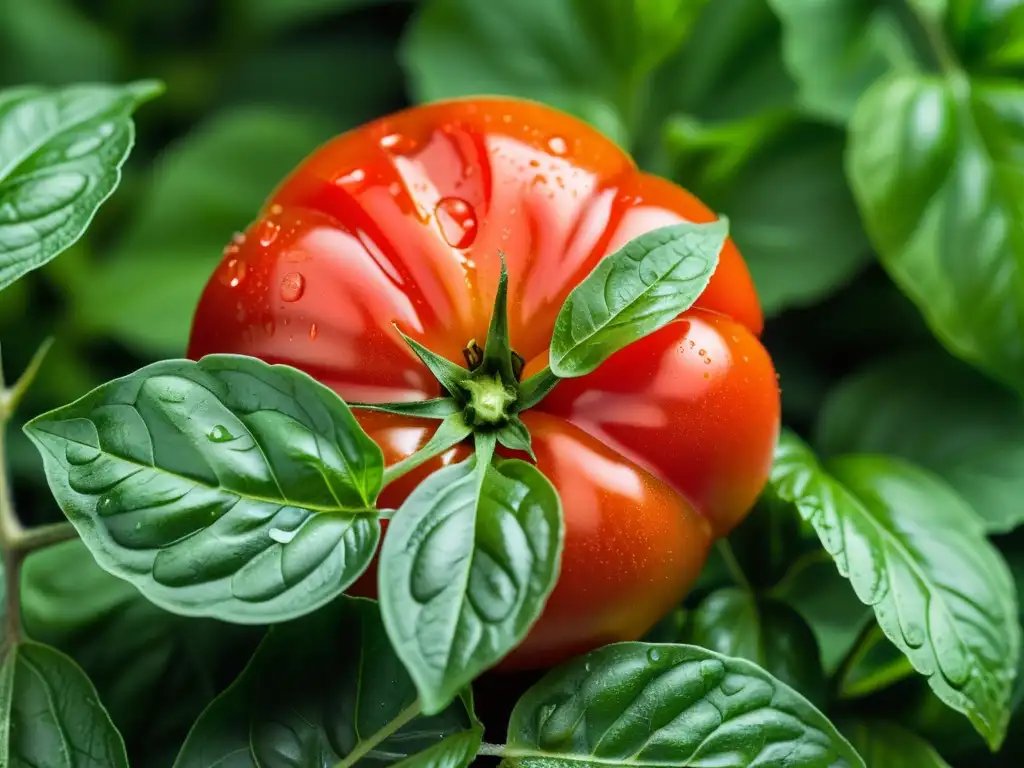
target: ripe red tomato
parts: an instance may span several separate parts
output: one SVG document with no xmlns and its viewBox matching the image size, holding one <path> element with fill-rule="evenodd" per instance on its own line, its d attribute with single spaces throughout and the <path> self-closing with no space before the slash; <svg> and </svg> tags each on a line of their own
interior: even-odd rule
<svg viewBox="0 0 1024 768">
<path fill-rule="evenodd" d="M 647 230 L 681 221 L 711 222 L 716 216 L 686 190 L 637 170 L 626 154 L 596 131 L 568 115 L 534 103 L 497 97 L 451 101 L 412 108 L 341 135 L 315 151 L 273 192 L 258 220 L 228 246 L 197 307 L 188 354 L 241 353 L 303 369 L 351 401 L 396 401 L 440 396 L 440 388 L 391 325 L 455 362 L 471 340 L 484 343 L 499 275 L 498 249 L 507 254 L 510 342 L 528 362 L 524 377 L 543 367 L 555 317 L 569 292 L 601 258 Z M 538 467 L 555 483 L 563 501 L 566 532 L 560 578 L 539 621 L 504 666 L 541 666 L 611 641 L 636 639 L 685 595 L 705 562 L 709 544 L 744 518 L 767 478 L 779 427 L 779 393 L 773 365 L 758 339 L 763 317 L 745 262 L 729 240 L 710 284 L 693 308 L 666 327 L 619 352 L 588 376 L 563 382 L 523 419 L 532 432 Z M 362 411 L 356 415 L 391 463 L 414 453 L 437 423 Z M 380 503 L 393 508 L 430 471 L 469 452 L 461 446 L 387 487 Z M 374 568 L 355 587 L 362 594 L 375 590 Z"/>
</svg>

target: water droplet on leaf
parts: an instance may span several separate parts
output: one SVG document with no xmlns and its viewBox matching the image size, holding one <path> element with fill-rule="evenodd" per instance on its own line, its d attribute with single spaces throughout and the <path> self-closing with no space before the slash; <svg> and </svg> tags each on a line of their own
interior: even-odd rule
<svg viewBox="0 0 1024 768">
<path fill-rule="evenodd" d="M 648 659 L 651 663 L 658 663 L 661 658 L 661 654 L 659 650 L 655 648 L 651 648 L 647 653 Z"/>
<path fill-rule="evenodd" d="M 212 428 L 208 434 L 208 438 L 211 442 L 222 443 L 230 441 L 234 439 L 234 437 L 226 427 L 218 424 Z"/>
</svg>

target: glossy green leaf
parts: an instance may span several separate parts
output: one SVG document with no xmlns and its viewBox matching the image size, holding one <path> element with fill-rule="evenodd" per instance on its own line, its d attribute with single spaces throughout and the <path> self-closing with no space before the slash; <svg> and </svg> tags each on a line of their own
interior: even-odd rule
<svg viewBox="0 0 1024 768">
<path fill-rule="evenodd" d="M 315 614 L 273 627 L 240 677 L 210 704 L 192 729 L 174 765 L 178 768 L 301 768 L 308 766 L 417 766 L 421 768 L 462 768 L 464 756 L 475 754 L 483 731 L 462 697 L 438 715 L 427 717 L 418 714 L 416 689 L 391 648 L 375 602 L 345 596 Z"/>
<path fill-rule="evenodd" d="M 138 212 L 107 258 L 92 267 L 69 287 L 74 323 L 85 333 L 110 336 L 147 356 L 176 356 L 184 353 L 196 304 L 233 233 L 244 229 L 256 216 L 265 198 L 295 164 L 333 133 L 332 126 L 307 116 L 266 107 L 249 106 L 215 113 L 159 155 L 149 185 L 144 189 Z M 263 333 L 261 317 L 250 318 Z"/>
<path fill-rule="evenodd" d="M 644 94 L 644 76 L 688 33 L 695 4 L 669 0 L 643 0 L 623 4 L 610 0 L 518 0 L 514 2 L 478 2 L 474 0 L 426 0 L 405 36 L 401 54 L 414 97 L 420 102 L 485 93 L 525 97 L 555 106 L 586 120 L 622 146 L 629 145 Z"/>
<path fill-rule="evenodd" d="M 122 167 L 134 143 L 134 126 L 130 115 L 141 104 L 161 93 L 162 85 L 147 81 L 123 86 L 84 85 L 58 89 L 28 87 L 0 92 L 0 289 L 56 257 L 80 238 L 96 213 L 118 185 Z"/>
<path fill-rule="evenodd" d="M 1009 714 L 1009 701 L 1020 652 L 1021 630 L 1017 620 L 1017 597 L 1006 563 L 985 537 L 981 521 L 954 491 L 937 478 L 899 460 L 877 456 L 851 456 L 835 459 L 825 468 L 795 436 L 787 433 L 781 439 L 770 481 L 777 495 L 791 502 L 814 527 L 841 574 L 850 580 L 861 601 L 871 606 L 884 633 L 928 680 L 933 691 L 949 706 L 965 714 L 994 749 L 1003 741 Z"/>
<path fill-rule="evenodd" d="M 691 306 L 705 289 L 715 269 L 728 232 L 728 221 L 720 219 L 710 224 L 683 223 L 659 228 L 638 237 L 605 258 L 570 293 L 557 316 L 550 347 L 550 371 L 561 378 L 584 376 L 591 372 L 614 353 L 662 327 Z"/>
<path fill-rule="evenodd" d="M 339 16 L 384 2 L 396 2 L 400 0 L 293 0 L 283 3 L 278 0 L 250 0 L 240 7 L 244 14 L 253 25 L 263 32 L 279 35 L 303 24 L 324 23 L 333 16 Z"/>
<path fill-rule="evenodd" d="M 901 26 L 895 8 L 872 0 L 834 0 L 824 3 L 813 0 L 767 0 L 782 21 L 784 30 L 784 56 L 787 67 L 799 86 L 799 101 L 811 114 L 842 125 L 850 118 L 860 97 L 877 79 L 893 70 L 910 69 L 915 67 L 913 49 Z"/>
<path fill-rule="evenodd" d="M 500 660 L 520 642 L 539 615 L 559 573 L 563 528 L 560 502 L 554 487 L 533 465 L 517 460 L 500 461 L 483 473 L 476 471 L 476 461 L 472 459 L 435 471 L 412 492 L 390 522 L 380 555 L 379 586 L 382 616 L 393 645 L 417 685 L 425 713 L 439 712 L 473 678 Z"/>
<path fill-rule="evenodd" d="M 557 384 L 560 378 L 551 372 L 550 368 L 547 367 L 523 381 L 520 387 L 520 397 L 515 406 L 520 412 L 536 406 Z"/>
<path fill-rule="evenodd" d="M 535 458 L 532 449 L 532 440 L 529 430 L 518 416 L 513 416 L 506 424 L 497 431 L 497 439 L 500 444 L 512 450 L 522 451 Z"/>
<path fill-rule="evenodd" d="M 877 362 L 844 381 L 830 393 L 819 415 L 815 442 L 826 455 L 846 452 L 891 454 L 910 460 L 942 477 L 966 499 L 985 522 L 989 532 L 1007 532 L 1024 521 L 1024 408 L 1018 395 L 1002 387 L 949 356 L 940 351 L 911 354 Z"/>
<path fill-rule="evenodd" d="M 864 768 L 863 761 L 823 714 L 799 694 L 751 662 L 724 656 L 695 646 L 636 643 L 618 643 L 593 651 L 552 671 L 523 695 L 511 715 L 505 760 L 512 766 L 556 768 L 642 765 L 651 768 L 694 768 L 708 766 L 758 766 L 762 768 Z"/>
<path fill-rule="evenodd" d="M 403 459 L 387 467 L 384 472 L 383 483 L 386 485 L 429 460 L 441 455 L 467 438 L 473 433 L 473 429 L 466 421 L 461 412 L 457 412 L 442 421 L 429 439 L 419 450 Z"/>
<path fill-rule="evenodd" d="M 462 385 L 470 376 L 470 371 L 466 368 L 455 363 L 429 349 L 419 342 L 407 335 L 396 327 L 397 332 L 441 385 L 460 405 L 466 401 L 466 392 Z"/>
<path fill-rule="evenodd" d="M 1024 88 L 1012 82 L 986 83 L 904 76 L 888 78 L 876 85 L 862 100 L 850 128 L 847 171 L 869 233 L 890 276 L 917 305 L 934 333 L 955 354 L 1019 389 L 1024 389 L 1024 216 L 1024 165 L 1020 160 L 1024 147 Z"/>
<path fill-rule="evenodd" d="M 99 700 L 95 689 L 83 671 L 69 658 L 53 648 L 35 642 L 21 642 L 8 649 L 0 666 L 0 765 L 11 768 L 128 768 L 128 763 L 123 740 Z"/>
<path fill-rule="evenodd" d="M 840 721 L 840 728 L 863 758 L 868 768 L 950 768 L 949 764 L 921 737 L 893 723 L 880 720 L 864 719 Z"/>
<path fill-rule="evenodd" d="M 507 297 L 508 275 L 504 253 L 499 252 L 501 263 L 500 275 L 483 354 L 482 367 L 487 371 L 499 375 L 503 381 L 513 386 L 517 381 L 513 371 L 507 307 Z"/>
<path fill-rule="evenodd" d="M 839 697 L 851 699 L 864 696 L 884 689 L 913 674 L 914 669 L 908 658 L 893 644 L 886 638 L 880 627 L 876 624 L 862 637 L 859 645 L 855 647 L 840 671 L 836 686 Z"/>
<path fill-rule="evenodd" d="M 363 432 L 342 400 L 304 373 L 243 356 L 213 355 L 198 361 L 172 360 L 154 364 L 98 388 L 74 403 L 31 420 L 24 428 L 41 453 L 52 493 L 102 566 L 137 586 L 152 602 L 185 615 L 206 615 L 240 623 L 277 622 L 312 611 L 340 594 L 369 564 L 381 533 L 373 506 L 382 483 L 383 457 L 379 447 Z"/>
<path fill-rule="evenodd" d="M 382 403 L 349 403 L 349 407 L 355 409 L 375 411 L 415 417 L 419 418 L 444 419 L 461 411 L 460 406 L 454 398 L 448 397 L 443 397 L 417 401 Z"/>
<path fill-rule="evenodd" d="M 790 606 L 770 598 L 758 599 L 748 591 L 736 588 L 724 588 L 714 592 L 704 599 L 693 612 L 686 641 L 727 656 L 743 658 L 755 663 L 776 678 L 799 692 L 817 706 L 823 706 L 826 699 L 826 682 L 814 633 L 802 617 Z"/>
<path fill-rule="evenodd" d="M 104 571 L 79 539 L 30 553 L 22 572 L 22 603 L 25 628 L 29 636 L 69 654 L 89 676 L 114 723 L 124 737 L 133 766 L 138 756 L 152 754 L 154 750 L 177 752 L 188 731 L 206 704 L 239 673 L 261 638 L 262 628 L 229 625 L 212 620 L 178 616 L 153 605 L 133 585 Z"/>
</svg>

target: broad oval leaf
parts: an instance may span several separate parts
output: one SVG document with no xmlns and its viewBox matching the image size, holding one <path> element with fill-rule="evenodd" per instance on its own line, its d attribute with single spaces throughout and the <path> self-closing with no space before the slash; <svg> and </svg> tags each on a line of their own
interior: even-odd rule
<svg viewBox="0 0 1024 768">
<path fill-rule="evenodd" d="M 29 87 L 0 92 L 0 290 L 58 255 L 79 239 L 104 201 L 109 197 L 120 181 L 121 168 L 134 143 L 134 126 L 130 115 L 142 103 L 161 93 L 162 85 L 146 81 L 123 86 L 79 85 L 56 89 Z"/>
<path fill-rule="evenodd" d="M 868 768 L 951 768 L 948 764 L 928 742 L 912 732 L 890 722 L 879 720 L 858 719 L 840 722 L 840 728 L 864 759 Z"/>
<path fill-rule="evenodd" d="M 370 563 L 381 529 L 373 505 L 381 485 L 383 458 L 380 448 L 364 433 L 340 397 L 302 372 L 244 356 L 210 355 L 198 361 L 174 360 L 157 363 L 104 385 L 74 403 L 31 420 L 24 429 L 41 453 L 51 491 L 103 568 L 135 584 L 150 600 L 172 611 L 188 615 L 206 615 L 240 623 L 263 623 L 285 620 L 313 610 L 340 594 Z"/>
<path fill-rule="evenodd" d="M 728 223 L 724 218 L 708 224 L 684 223 L 658 228 L 636 238 L 616 252 L 605 257 L 567 297 L 556 319 L 550 347 L 550 369 L 557 376 L 563 378 L 579 377 L 591 372 L 614 353 L 662 327 L 691 306 L 706 288 L 715 269 L 728 232 Z"/>
<path fill-rule="evenodd" d="M 864 96 L 851 123 L 847 160 L 848 174 L 867 229 L 889 274 L 920 310 L 934 333 L 954 354 L 1020 390 L 1024 390 L 1024 287 L 1024 165 L 1019 161 L 1024 148 L 1024 87 L 1008 81 L 995 84 L 953 79 L 939 80 L 910 75 L 886 78 Z"/>
<path fill-rule="evenodd" d="M 0 667 L 0 765 L 18 768 L 41 766 L 48 768 L 129 768 L 123 740 L 99 700 L 96 690 L 84 672 L 68 657 L 49 646 L 32 642 L 20 642 L 9 648 Z"/>
<path fill-rule="evenodd" d="M 298 620 L 272 627 L 241 676 L 210 704 L 193 727 L 174 764 L 175 768 L 305 768 L 309 766 L 384 766 L 462 768 L 476 752 L 483 732 L 466 697 L 431 718 L 418 714 L 416 689 L 391 648 L 375 602 L 345 596 L 322 610 Z"/>
<path fill-rule="evenodd" d="M 815 636 L 805 620 L 790 606 L 771 598 L 759 598 L 747 590 L 730 587 L 716 590 L 701 602 L 691 617 L 688 642 L 728 656 L 743 658 L 753 662 L 784 683 L 797 690 L 817 706 L 824 705 L 826 698 L 826 681 Z"/>
<path fill-rule="evenodd" d="M 379 589 L 383 621 L 396 650 L 417 685 L 425 713 L 440 711 L 471 679 L 500 660 L 520 642 L 539 615 L 559 575 L 563 527 L 560 500 L 551 483 L 533 465 L 517 460 L 504 460 L 480 474 L 474 458 L 436 471 L 417 487 L 391 520 L 380 554 Z"/>
<path fill-rule="evenodd" d="M 939 350 L 880 361 L 842 382 L 829 395 L 819 415 L 816 431 L 816 444 L 827 456 L 842 453 L 881 453 L 895 455 L 914 462 L 942 477 L 966 499 L 992 532 L 1008 532 L 1024 521 L 1024 407 L 1019 396 Z"/>
<path fill-rule="evenodd" d="M 805 445 L 789 433 L 781 438 L 770 482 L 778 496 L 794 504 L 801 515 L 812 524 L 841 574 L 849 579 L 861 601 L 871 606 L 885 635 L 928 680 L 932 689 L 946 704 L 964 713 L 994 749 L 1002 742 L 1010 713 L 1009 702 L 1017 667 L 1021 630 L 1017 617 L 1017 596 L 1006 562 L 985 537 L 981 521 L 952 489 L 930 474 L 895 459 L 877 456 L 847 456 L 832 461 L 825 470 Z"/>
<path fill-rule="evenodd" d="M 660 768 L 755 765 L 761 768 L 865 768 L 862 760 L 825 716 L 801 695 L 749 661 L 724 656 L 695 646 L 636 643 L 617 643 L 586 654 L 553 671 L 526 692 L 514 708 L 509 726 L 505 760 L 523 768 L 578 768 L 582 766 L 641 766 Z"/>
</svg>

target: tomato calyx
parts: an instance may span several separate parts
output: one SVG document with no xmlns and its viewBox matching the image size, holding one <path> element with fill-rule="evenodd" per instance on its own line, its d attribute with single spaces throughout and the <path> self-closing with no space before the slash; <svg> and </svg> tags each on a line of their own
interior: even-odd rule
<svg viewBox="0 0 1024 768">
<path fill-rule="evenodd" d="M 499 376 L 490 376 L 485 375 L 467 379 L 460 384 L 469 394 L 469 399 L 463 412 L 467 423 L 479 427 L 504 425 L 511 415 L 508 410 L 520 398 L 517 389 L 506 385 Z"/>
</svg>

